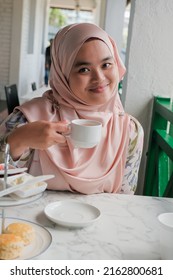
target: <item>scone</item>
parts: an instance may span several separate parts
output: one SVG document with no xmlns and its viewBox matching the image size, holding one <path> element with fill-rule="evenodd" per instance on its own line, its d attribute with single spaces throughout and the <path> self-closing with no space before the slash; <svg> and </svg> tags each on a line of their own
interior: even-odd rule
<svg viewBox="0 0 173 280">
<path fill-rule="evenodd" d="M 0 259 L 4 260 L 13 259 L 14 259 L 20 256 L 24 247 L 24 243 L 21 237 L 13 234 L 0 234 Z"/>
<path fill-rule="evenodd" d="M 20 236 L 24 242 L 25 245 L 27 245 L 31 243 L 34 240 L 35 236 L 35 232 L 32 226 L 26 223 L 12 223 L 8 225 L 5 230 L 5 233 L 9 234 L 13 234 L 17 236 Z"/>
</svg>

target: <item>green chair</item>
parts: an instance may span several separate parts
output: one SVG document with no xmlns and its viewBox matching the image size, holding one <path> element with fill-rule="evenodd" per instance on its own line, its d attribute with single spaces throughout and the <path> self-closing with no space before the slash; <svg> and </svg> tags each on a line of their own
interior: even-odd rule
<svg viewBox="0 0 173 280">
<path fill-rule="evenodd" d="M 156 96 L 158 97 L 154 97 L 153 109 L 151 125 L 149 144 L 148 148 L 147 157 L 146 171 L 145 176 L 144 190 L 143 194 L 148 196 L 169 197 L 173 197 L 173 106 L 170 98 L 165 98 Z"/>
</svg>

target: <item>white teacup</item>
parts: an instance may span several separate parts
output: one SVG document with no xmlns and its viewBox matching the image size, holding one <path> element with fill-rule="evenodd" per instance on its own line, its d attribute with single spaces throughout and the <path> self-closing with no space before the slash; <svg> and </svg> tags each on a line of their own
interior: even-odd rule
<svg viewBox="0 0 173 280">
<path fill-rule="evenodd" d="M 74 119 L 76 120 L 72 120 L 70 126 L 70 138 L 75 148 L 91 148 L 97 145 L 100 141 L 102 133 L 102 123 L 98 121 L 93 120 L 79 119 Z"/>
<path fill-rule="evenodd" d="M 161 258 L 167 260 L 173 260 L 173 213 L 163 213 L 158 216 L 158 219 L 160 223 L 159 235 L 160 239 L 160 250 Z"/>
</svg>

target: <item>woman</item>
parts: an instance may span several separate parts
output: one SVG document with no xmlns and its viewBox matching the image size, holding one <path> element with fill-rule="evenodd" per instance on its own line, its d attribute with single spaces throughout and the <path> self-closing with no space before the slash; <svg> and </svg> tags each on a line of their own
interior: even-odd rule
<svg viewBox="0 0 173 280">
<path fill-rule="evenodd" d="M 134 193 L 137 185 L 138 171 L 142 152 L 143 140 L 143 130 L 138 121 L 124 112 L 118 93 L 118 85 L 125 73 L 125 68 L 119 57 L 115 43 L 107 34 L 107 33 L 97 26 L 89 23 L 83 23 L 67 26 L 59 31 L 52 43 L 52 60 L 50 78 L 50 84 L 51 90 L 46 92 L 41 98 L 35 98 L 28 102 L 17 108 L 6 124 L 7 129 L 0 142 L 7 141 L 10 145 L 12 158 L 19 166 L 23 161 L 28 167 L 28 172 L 34 175 L 45 174 L 54 174 L 55 178 L 48 181 L 48 188 L 56 190 L 66 190 L 88 194 L 105 192 L 122 193 Z M 76 149 L 70 144 L 65 135 L 68 131 L 68 125 L 70 121 L 77 118 L 98 120 L 102 122 L 103 136 L 100 143 L 96 147 L 89 149 Z"/>
<path fill-rule="evenodd" d="M 46 48 L 45 55 L 45 71 L 44 82 L 47 87 L 49 82 L 49 78 L 51 63 L 51 47 L 53 39 L 50 39 L 50 45 Z"/>
</svg>

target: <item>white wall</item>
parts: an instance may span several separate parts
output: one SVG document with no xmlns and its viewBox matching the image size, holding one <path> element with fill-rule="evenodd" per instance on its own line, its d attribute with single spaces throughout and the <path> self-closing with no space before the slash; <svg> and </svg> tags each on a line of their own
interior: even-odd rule
<svg viewBox="0 0 173 280">
<path fill-rule="evenodd" d="M 21 56 L 22 50 L 22 36 L 23 24 L 22 26 L 23 18 L 23 4 L 24 4 L 23 0 L 15 0 L 17 1 L 13 1 L 12 21 L 11 39 L 11 43 L 10 62 L 10 67 L 9 76 L 8 81 L 9 79 L 9 84 L 17 84 L 19 90 L 20 73 Z"/>
<path fill-rule="evenodd" d="M 0 0 L 0 97 L 1 99 L 5 99 L 5 97 L 4 86 L 9 83 L 10 59 L 11 45 L 11 37 L 12 21 L 13 1 L 11 0 L 6 1 L 2 0 Z"/>
<path fill-rule="evenodd" d="M 46 16 L 48 16 L 47 10 L 48 4 L 47 0 L 6 0 L 0 0 L 0 36 L 1 40 L 0 49 L 0 98 L 5 100 L 4 86 L 9 84 L 16 83 L 18 87 L 19 96 L 25 95 L 28 90 L 31 90 L 31 83 L 35 81 L 39 87 L 43 84 L 44 74 L 44 54 L 46 46 L 46 26 L 47 20 Z M 31 5 L 33 5 L 34 18 L 31 14 Z M 28 51 L 29 44 L 33 46 L 32 51 Z M 32 29 L 32 25 L 35 29 Z M 29 32 L 30 28 L 31 28 L 31 32 Z"/>
<path fill-rule="evenodd" d="M 173 0 L 149 0 L 141 1 L 133 0 L 131 9 L 134 16 L 131 25 L 131 38 L 129 38 L 128 47 L 128 60 L 126 61 L 128 70 L 126 83 L 125 86 L 126 94 L 125 109 L 139 119 L 143 126 L 145 131 L 145 142 L 144 151 L 140 175 L 140 186 L 142 190 L 144 171 L 146 156 L 145 157 L 148 140 L 148 136 L 151 117 L 151 106 L 154 95 L 173 96 L 173 35 L 172 31 L 173 23 Z"/>
<path fill-rule="evenodd" d="M 45 14 L 45 10 L 47 7 L 47 0 L 29 0 L 31 1 L 24 0 L 23 5 L 23 12 L 22 31 L 21 46 L 22 44 L 20 55 L 21 53 L 20 63 L 20 67 L 19 71 L 20 75 L 18 89 L 19 87 L 19 95 L 22 96 L 26 94 L 26 92 L 31 91 L 31 83 L 36 81 L 37 87 L 40 86 L 44 83 L 44 63 L 45 55 L 44 57 L 45 47 L 46 47 L 44 37 L 45 27 L 46 21 Z"/>
<path fill-rule="evenodd" d="M 121 54 L 122 45 L 123 39 L 123 33 L 124 19 L 124 15 L 126 4 L 126 0 L 108 0 L 106 1 L 105 14 L 105 19 L 104 28 L 107 33 L 116 41 L 117 46 L 120 53 Z"/>
</svg>

